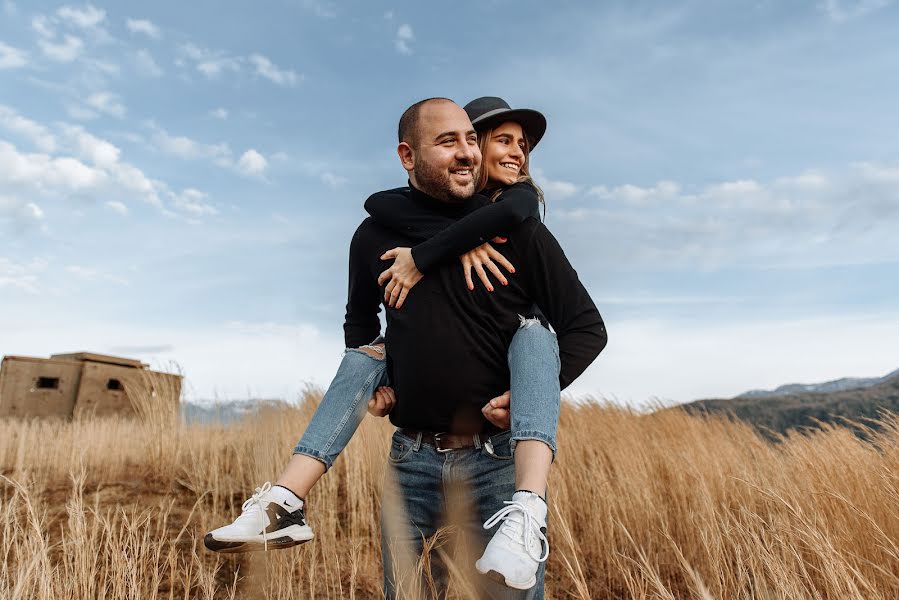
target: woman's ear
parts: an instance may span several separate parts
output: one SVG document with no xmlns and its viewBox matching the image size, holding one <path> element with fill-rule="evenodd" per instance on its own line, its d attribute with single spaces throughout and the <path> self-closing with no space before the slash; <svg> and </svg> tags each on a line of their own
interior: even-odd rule
<svg viewBox="0 0 899 600">
<path fill-rule="evenodd" d="M 411 173 L 414 169 L 415 162 L 414 159 L 414 152 L 411 146 L 406 142 L 400 142 L 397 148 L 397 152 L 404 169 Z"/>
</svg>

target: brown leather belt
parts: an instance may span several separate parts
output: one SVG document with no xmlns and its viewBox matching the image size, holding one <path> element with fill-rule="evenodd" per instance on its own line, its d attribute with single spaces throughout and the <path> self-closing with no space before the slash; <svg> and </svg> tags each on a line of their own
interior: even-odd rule
<svg viewBox="0 0 899 600">
<path fill-rule="evenodd" d="M 401 428 L 399 433 L 416 441 L 421 434 L 421 442 L 432 446 L 439 452 L 447 452 L 454 450 L 479 447 L 485 445 L 489 440 L 492 434 L 483 433 L 477 434 L 455 434 L 444 432 L 421 431 L 411 429 Z"/>
</svg>

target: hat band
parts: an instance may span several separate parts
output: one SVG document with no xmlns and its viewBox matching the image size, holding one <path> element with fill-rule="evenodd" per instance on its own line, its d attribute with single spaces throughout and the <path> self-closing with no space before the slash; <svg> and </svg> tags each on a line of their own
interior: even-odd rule
<svg viewBox="0 0 899 600">
<path fill-rule="evenodd" d="M 486 119 L 501 113 L 508 112 L 512 112 L 512 109 L 508 108 L 499 108 L 492 110 L 485 113 L 476 118 L 472 123 L 473 125 Z"/>
</svg>

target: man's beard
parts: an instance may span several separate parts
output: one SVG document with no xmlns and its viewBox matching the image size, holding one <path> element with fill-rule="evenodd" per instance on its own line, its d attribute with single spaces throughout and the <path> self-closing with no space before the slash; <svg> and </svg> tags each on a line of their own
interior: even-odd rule
<svg viewBox="0 0 899 600">
<path fill-rule="evenodd" d="M 474 194 L 478 173 L 470 161 L 461 161 L 454 164 L 451 168 L 469 168 L 472 176 L 470 184 L 463 187 L 453 184 L 450 174 L 448 169 L 435 168 L 432 164 L 423 161 L 416 164 L 415 173 L 416 181 L 421 191 L 434 198 L 448 202 L 460 202 L 469 198 Z"/>
</svg>

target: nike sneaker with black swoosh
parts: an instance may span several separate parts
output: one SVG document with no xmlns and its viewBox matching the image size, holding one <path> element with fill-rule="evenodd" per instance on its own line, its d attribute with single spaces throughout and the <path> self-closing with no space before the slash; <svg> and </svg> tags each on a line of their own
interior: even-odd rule
<svg viewBox="0 0 899 600">
<path fill-rule="evenodd" d="M 306 522 L 304 510 L 304 501 L 286 488 L 266 482 L 242 505 L 242 513 L 232 523 L 207 533 L 204 539 L 204 545 L 210 550 L 223 553 L 272 550 L 292 547 L 311 540 L 314 536 L 312 529 Z"/>
</svg>

